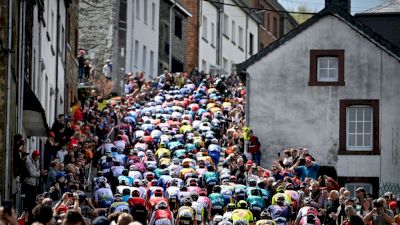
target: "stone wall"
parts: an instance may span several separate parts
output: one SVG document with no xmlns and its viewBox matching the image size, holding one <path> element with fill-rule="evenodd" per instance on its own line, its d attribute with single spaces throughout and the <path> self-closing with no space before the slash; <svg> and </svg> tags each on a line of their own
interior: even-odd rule
<svg viewBox="0 0 400 225">
<path fill-rule="evenodd" d="M 88 0 L 84 2 L 82 0 L 79 5 L 79 31 L 79 48 L 86 50 L 97 70 L 97 71 L 101 71 L 103 65 L 106 59 L 110 59 L 113 62 L 112 56 L 113 52 L 114 35 L 116 20 L 116 6 L 118 2 L 113 0 Z"/>
<path fill-rule="evenodd" d="M 77 88 L 78 66 L 77 62 L 78 48 L 79 23 L 79 6 L 76 1 L 71 1 L 67 10 L 67 18 L 69 25 L 67 28 L 67 43 L 68 45 L 66 53 L 67 54 L 66 67 L 66 73 L 65 77 L 66 83 L 65 92 L 66 105 L 65 103 L 67 113 L 77 97 Z"/>
</svg>

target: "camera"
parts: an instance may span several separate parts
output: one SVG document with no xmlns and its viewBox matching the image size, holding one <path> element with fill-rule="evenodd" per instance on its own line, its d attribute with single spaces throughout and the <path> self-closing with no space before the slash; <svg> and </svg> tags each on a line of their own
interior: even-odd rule
<svg viewBox="0 0 400 225">
<path fill-rule="evenodd" d="M 378 200 L 374 200 L 373 202 L 373 206 L 378 209 L 383 207 L 383 204 L 379 201 Z"/>
</svg>

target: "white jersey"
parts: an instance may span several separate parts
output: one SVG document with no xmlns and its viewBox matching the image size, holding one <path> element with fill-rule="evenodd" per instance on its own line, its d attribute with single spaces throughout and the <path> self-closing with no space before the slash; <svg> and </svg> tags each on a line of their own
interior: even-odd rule
<svg viewBox="0 0 400 225">
<path fill-rule="evenodd" d="M 134 180 L 141 179 L 139 180 L 143 179 L 142 173 L 138 171 L 129 171 L 128 176 L 133 178 Z"/>
</svg>

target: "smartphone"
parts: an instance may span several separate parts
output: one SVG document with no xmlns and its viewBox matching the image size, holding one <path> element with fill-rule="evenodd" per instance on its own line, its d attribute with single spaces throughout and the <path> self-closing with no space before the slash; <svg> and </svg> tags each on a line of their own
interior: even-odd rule
<svg viewBox="0 0 400 225">
<path fill-rule="evenodd" d="M 5 201 L 3 202 L 4 212 L 7 213 L 9 215 L 11 215 L 13 206 L 13 203 L 10 201 Z"/>
</svg>

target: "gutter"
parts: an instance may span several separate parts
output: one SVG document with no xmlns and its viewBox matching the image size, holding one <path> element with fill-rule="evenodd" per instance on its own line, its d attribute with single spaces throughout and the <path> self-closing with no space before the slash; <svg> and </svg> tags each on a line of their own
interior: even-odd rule
<svg viewBox="0 0 400 225">
<path fill-rule="evenodd" d="M 12 147 L 10 143 L 10 136 L 8 131 L 10 130 L 10 123 L 11 103 L 10 99 L 11 93 L 11 89 L 12 69 L 11 71 L 12 63 L 12 55 L 8 54 L 7 71 L 7 80 L 6 93 L 7 97 L 6 106 L 6 128 L 4 133 L 5 137 L 4 140 L 5 140 L 4 145 L 6 150 L 9 149 L 9 151 L 4 151 L 5 155 L 4 159 L 4 172 L 7 173 L 11 171 L 10 164 L 11 159 L 12 161 L 13 152 L 11 152 Z M 13 25 L 12 21 L 13 11 L 13 0 L 8 0 L 8 49 L 12 49 L 12 37 Z M 10 199 L 10 192 L 8 189 L 9 185 L 9 181 L 8 176 L 4 176 L 4 188 L 3 186 L 4 199 Z"/>
<path fill-rule="evenodd" d="M 58 69 L 59 65 L 58 64 L 59 50 L 58 46 L 59 42 L 59 36 L 60 18 L 59 13 L 60 15 L 60 0 L 57 0 L 57 14 L 56 21 L 57 19 L 56 25 L 57 23 L 56 36 L 56 41 L 55 45 L 56 53 L 56 69 L 55 73 L 56 77 L 55 92 L 55 102 L 54 119 L 58 118 L 57 117 L 58 111 L 58 96 L 59 92 L 58 87 L 58 75 L 59 77 Z M 50 122 L 51 124 L 51 121 Z"/>
</svg>

